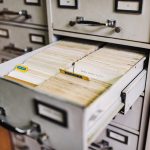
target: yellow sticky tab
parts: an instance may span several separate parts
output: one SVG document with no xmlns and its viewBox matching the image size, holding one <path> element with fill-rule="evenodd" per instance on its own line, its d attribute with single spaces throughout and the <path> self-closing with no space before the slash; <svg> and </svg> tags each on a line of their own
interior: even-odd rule
<svg viewBox="0 0 150 150">
<path fill-rule="evenodd" d="M 89 77 L 82 75 L 78 74 L 68 71 L 61 69 L 60 68 L 60 72 L 64 74 L 68 75 L 82 79 L 88 81 L 90 80 Z"/>
<path fill-rule="evenodd" d="M 29 68 L 27 66 L 21 65 L 17 65 L 15 68 L 15 70 L 20 72 L 24 73 L 28 72 Z"/>
</svg>

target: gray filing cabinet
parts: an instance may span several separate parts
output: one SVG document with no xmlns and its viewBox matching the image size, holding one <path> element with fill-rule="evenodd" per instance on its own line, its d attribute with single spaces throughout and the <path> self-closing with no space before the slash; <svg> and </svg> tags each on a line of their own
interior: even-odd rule
<svg viewBox="0 0 150 150">
<path fill-rule="evenodd" d="M 1 2 L 0 3 L 0 20 L 3 21 L 8 21 L 12 22 L 25 23 L 35 25 L 47 26 L 47 22 L 46 7 L 46 0 L 13 0 L 14 1 L 9 0 L 5 0 Z"/>
<path fill-rule="evenodd" d="M 114 11 L 114 1 L 110 1 L 102 0 L 101 1 L 95 0 L 92 1 L 88 0 L 78 1 L 80 6 L 76 9 L 67 9 L 58 7 L 56 0 L 47 0 L 47 4 L 49 15 L 49 30 L 53 32 L 51 34 L 51 40 L 52 42 L 55 35 L 55 39 L 66 36 L 69 37 L 88 39 L 96 41 L 101 41 L 130 46 L 133 47 L 139 47 L 138 51 L 148 51 L 149 49 L 149 26 L 150 20 L 149 13 L 150 15 L 150 10 L 148 6 L 150 6 L 150 0 L 145 0 L 143 3 L 143 9 L 142 13 L 137 14 L 126 12 L 122 13 Z M 145 134 L 145 125 L 147 124 L 146 117 L 147 116 L 149 99 L 148 94 L 150 86 L 150 81 L 147 79 L 145 94 L 144 98 L 139 98 L 136 103 L 126 115 L 117 115 L 116 117 L 98 138 L 95 142 L 96 144 L 104 140 L 106 144 L 110 149 L 119 150 L 142 150 Z M 117 33 L 113 28 L 106 26 L 83 26 L 82 24 L 78 24 L 77 20 L 76 20 L 78 16 L 82 17 L 86 20 L 100 22 L 105 23 L 108 19 L 112 20 L 112 19 L 116 20 L 116 27 L 120 27 L 121 32 Z M 62 132 L 57 130 L 57 127 L 52 125 L 51 128 L 54 127 L 58 134 L 59 138 Z M 148 76 L 149 78 L 150 72 L 150 63 L 148 66 Z M 75 23 L 77 25 L 71 25 L 71 21 Z M 146 55 L 150 57 L 149 51 Z M 77 114 L 75 115 L 79 116 L 78 111 L 76 110 Z M 63 145 L 62 149 L 65 149 L 65 145 Z M 41 94 L 36 97 L 40 98 Z M 32 110 L 31 106 L 27 107 Z M 44 125 L 47 129 L 49 126 Z M 49 100 L 46 96 L 47 100 L 49 103 Z M 52 11 L 50 9 L 52 5 Z M 55 144 L 57 145 L 57 139 Z M 24 21 L 27 23 L 30 19 L 28 21 Z M 60 139 L 60 143 L 62 142 Z"/>
</svg>

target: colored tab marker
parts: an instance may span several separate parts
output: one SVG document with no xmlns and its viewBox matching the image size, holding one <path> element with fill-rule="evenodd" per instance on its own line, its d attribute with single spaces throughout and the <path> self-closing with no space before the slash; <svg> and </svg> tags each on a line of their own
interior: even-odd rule
<svg viewBox="0 0 150 150">
<path fill-rule="evenodd" d="M 61 69 L 60 68 L 60 72 L 64 74 L 68 75 L 82 79 L 88 81 L 90 80 L 89 77 L 82 75 L 78 74 L 68 71 Z"/>
<path fill-rule="evenodd" d="M 27 66 L 21 65 L 17 65 L 15 68 L 15 70 L 20 72 L 24 73 L 28 72 L 29 68 Z"/>
</svg>

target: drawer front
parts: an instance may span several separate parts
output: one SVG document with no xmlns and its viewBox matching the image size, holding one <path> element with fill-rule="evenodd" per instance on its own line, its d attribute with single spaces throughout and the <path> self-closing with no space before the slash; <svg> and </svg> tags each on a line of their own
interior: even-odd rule
<svg viewBox="0 0 150 150">
<path fill-rule="evenodd" d="M 23 0 L 15 1 L 5 0 L 1 3 L 0 4 L 0 11 L 1 11 L 5 8 L 9 10 L 9 11 L 18 12 L 22 10 L 24 10 L 28 12 L 26 13 L 32 17 L 30 18 L 31 17 L 27 18 L 25 16 L 11 15 L 2 15 L 0 16 L 0 20 L 10 21 L 24 23 L 35 24 L 44 26 L 47 25 L 47 21 L 46 8 L 46 0 Z"/>
<path fill-rule="evenodd" d="M 56 31 L 67 31 L 66 33 L 67 35 L 67 32 L 77 33 L 87 34 L 88 36 L 93 35 L 105 37 L 110 37 L 120 39 L 121 39 L 144 42 L 149 43 L 150 24 L 149 25 L 150 19 L 150 10 L 148 6 L 150 5 L 150 1 L 148 0 L 144 0 L 143 3 L 143 8 L 142 13 L 138 14 L 126 12 L 122 12 L 124 13 L 114 11 L 115 1 L 107 0 L 100 0 L 102 1 L 96 0 L 92 1 L 90 0 L 86 0 L 78 1 L 79 5 L 77 9 L 66 9 L 58 7 L 57 1 L 56 0 L 52 0 L 53 22 L 53 26 Z M 71 21 L 76 21 L 76 17 L 78 17 L 79 16 L 86 18 L 84 19 L 90 21 L 94 21 L 102 23 L 106 23 L 108 19 L 111 20 L 116 20 L 116 26 L 121 28 L 121 32 L 117 33 L 118 32 L 114 32 L 114 29 L 110 27 L 100 26 L 90 26 L 81 24 L 77 24 L 73 26 L 70 26 L 69 23 Z M 81 36 L 80 34 L 78 35 L 75 36 Z M 143 19 L 146 17 L 148 19 Z"/>
<path fill-rule="evenodd" d="M 8 46 L 11 43 L 15 45 L 15 47 L 22 49 L 24 49 L 28 47 L 32 47 L 33 49 L 33 50 L 41 47 L 48 44 L 48 32 L 45 28 L 45 30 L 40 30 L 27 28 L 15 26 L 4 25 L 0 25 L 0 44 L 1 42 L 0 48 L 1 50 L 4 49 L 4 46 Z"/>
<path fill-rule="evenodd" d="M 108 142 L 108 147 L 112 147 L 113 150 L 137 150 L 138 138 L 139 137 L 135 135 L 125 131 L 112 126 L 108 126 L 104 131 L 94 143 L 99 144 L 97 143 L 105 143 L 102 141 Z M 105 146 L 103 144 L 101 145 Z"/>
<path fill-rule="evenodd" d="M 139 131 L 140 125 L 141 117 L 143 102 L 143 97 L 139 97 L 135 104 L 133 105 L 126 115 L 118 114 L 114 120 L 113 119 L 112 124 L 113 122 L 118 124 L 120 125 L 124 125 L 122 126 L 128 127 L 137 131 Z"/>
</svg>

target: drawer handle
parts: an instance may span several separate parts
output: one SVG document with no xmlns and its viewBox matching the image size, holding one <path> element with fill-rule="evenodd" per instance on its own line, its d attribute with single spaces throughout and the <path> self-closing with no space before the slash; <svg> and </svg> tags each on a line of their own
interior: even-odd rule
<svg viewBox="0 0 150 150">
<path fill-rule="evenodd" d="M 96 26 L 103 26 L 107 27 L 114 28 L 116 33 L 117 33 L 121 32 L 121 28 L 116 26 L 116 20 L 107 20 L 107 22 L 105 23 L 95 22 L 97 21 L 84 20 L 84 17 L 76 17 L 76 20 L 75 21 L 71 21 L 70 20 L 69 25 L 73 27 L 74 26 L 77 24 L 83 25 Z"/>
<path fill-rule="evenodd" d="M 30 137 L 36 140 L 41 146 L 41 148 L 49 150 L 54 150 L 49 143 L 50 143 L 49 140 L 49 138 L 47 134 L 46 133 L 42 133 L 41 130 L 41 129 L 40 125 L 32 121 L 30 123 L 28 128 L 26 129 L 21 129 L 14 126 L 8 122 L 6 116 L 6 112 L 4 108 L 0 107 L 0 126 L 1 126 L 9 130 L 10 131 L 14 132 L 20 135 L 25 135 Z"/>
<path fill-rule="evenodd" d="M 10 123 L 7 121 L 5 109 L 1 107 L 0 108 L 0 125 L 5 128 L 11 131 L 21 135 L 27 135 L 31 136 L 32 132 L 34 131 L 41 132 L 40 126 L 37 124 L 33 122 L 31 122 L 29 128 L 27 129 L 21 129 L 14 126 Z"/>
<path fill-rule="evenodd" d="M 32 47 L 28 47 L 24 49 L 22 49 L 14 46 L 16 45 L 11 43 L 10 44 L 6 46 L 5 45 L 3 49 L 6 51 L 11 52 L 13 51 L 25 53 L 33 51 L 33 48 Z"/>
<path fill-rule="evenodd" d="M 28 14 L 27 10 L 21 10 L 18 12 L 13 11 L 9 10 L 6 8 L 4 8 L 1 12 L 0 10 L 0 14 L 1 16 L 8 15 L 13 15 L 24 16 L 26 20 L 27 19 L 30 19 L 31 17 L 32 16 Z"/>
</svg>

